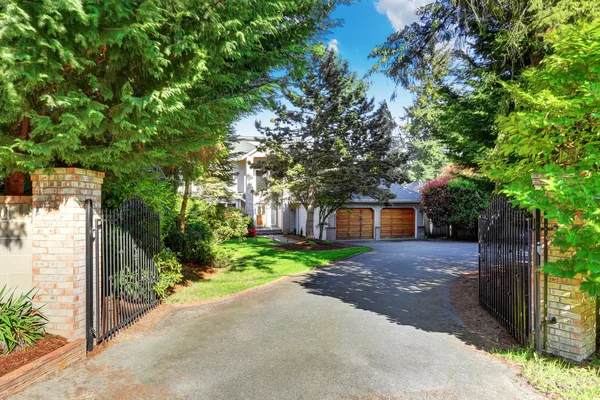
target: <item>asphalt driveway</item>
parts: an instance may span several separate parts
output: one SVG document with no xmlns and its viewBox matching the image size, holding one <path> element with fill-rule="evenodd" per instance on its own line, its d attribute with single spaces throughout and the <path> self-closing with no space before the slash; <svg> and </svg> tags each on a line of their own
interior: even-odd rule
<svg viewBox="0 0 600 400">
<path fill-rule="evenodd" d="M 370 242 L 373 251 L 306 275 L 283 280 L 245 295 L 216 304 L 174 309 L 152 328 L 132 340 L 120 340 L 91 360 L 71 367 L 47 380 L 28 389 L 16 398 L 25 399 L 96 399 L 127 398 L 164 399 L 169 398 L 202 399 L 526 399 L 538 398 L 511 368 L 468 345 L 469 336 L 449 302 L 449 284 L 462 272 L 476 267 L 477 245 L 469 243 L 406 241 L 402 242 Z"/>
</svg>

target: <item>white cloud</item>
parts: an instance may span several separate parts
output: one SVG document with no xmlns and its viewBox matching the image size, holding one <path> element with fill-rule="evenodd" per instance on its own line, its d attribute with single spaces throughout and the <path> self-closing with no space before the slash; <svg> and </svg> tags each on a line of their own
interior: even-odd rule
<svg viewBox="0 0 600 400">
<path fill-rule="evenodd" d="M 338 53 L 339 51 L 338 47 L 339 43 L 340 42 L 336 39 L 333 39 L 329 41 L 326 47 L 327 50 L 329 51 L 333 51 L 334 53 Z"/>
<path fill-rule="evenodd" d="M 376 10 L 381 14 L 385 14 L 390 21 L 394 29 L 398 30 L 402 29 L 406 25 L 411 23 L 417 21 L 416 11 L 421 7 L 432 2 L 434 0 L 380 0 L 375 3 Z"/>
</svg>

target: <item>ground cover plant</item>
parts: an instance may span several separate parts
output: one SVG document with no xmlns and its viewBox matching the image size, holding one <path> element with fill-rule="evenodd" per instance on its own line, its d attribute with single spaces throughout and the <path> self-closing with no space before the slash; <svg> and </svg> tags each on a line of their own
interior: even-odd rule
<svg viewBox="0 0 600 400">
<path fill-rule="evenodd" d="M 352 255 L 367 251 L 368 247 L 353 247 L 344 249 L 316 251 L 288 250 L 283 249 L 274 241 L 264 238 L 252 238 L 245 241 L 240 241 L 236 239 L 223 243 L 220 247 L 232 251 L 234 255 L 231 267 L 219 270 L 204 279 L 188 282 L 187 286 L 181 288 L 166 300 L 170 303 L 188 303 L 217 298 L 225 296 L 272 281 L 284 276 L 309 270 Z"/>
<path fill-rule="evenodd" d="M 32 346 L 44 337 L 45 333 L 44 326 L 46 322 L 46 318 L 37 308 L 33 307 L 31 296 L 33 289 L 26 293 L 16 296 L 13 292 L 9 292 L 5 285 L 0 291 L 0 350 L 4 354 L 8 354 L 16 350 Z"/>
</svg>

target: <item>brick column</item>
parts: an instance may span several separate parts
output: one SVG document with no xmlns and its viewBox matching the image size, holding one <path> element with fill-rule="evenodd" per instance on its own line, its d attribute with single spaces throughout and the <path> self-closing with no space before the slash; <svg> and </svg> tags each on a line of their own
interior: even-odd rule
<svg viewBox="0 0 600 400">
<path fill-rule="evenodd" d="M 548 276 L 548 303 L 547 320 L 552 321 L 555 317 L 556 323 L 548 325 L 546 348 L 547 352 L 580 362 L 594 353 L 596 348 L 596 298 L 580 290 L 581 276 L 577 276 L 576 279 L 564 279 Z"/>
<path fill-rule="evenodd" d="M 101 210 L 101 189 L 105 173 L 76 168 L 52 168 L 38 170 L 31 174 L 32 186 L 32 235 L 33 285 L 39 288 L 34 304 L 42 307 L 43 312 L 48 319 L 47 331 L 70 339 L 85 338 L 85 247 L 86 239 L 85 200 L 92 199 L 95 211 L 98 216 Z"/>
</svg>

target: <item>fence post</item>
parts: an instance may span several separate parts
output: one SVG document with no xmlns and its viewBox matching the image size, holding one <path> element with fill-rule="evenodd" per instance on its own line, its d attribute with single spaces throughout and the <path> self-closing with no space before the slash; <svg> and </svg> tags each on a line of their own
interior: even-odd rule
<svg viewBox="0 0 600 400">
<path fill-rule="evenodd" d="M 94 291 L 93 260 L 93 251 L 94 233 L 93 220 L 94 216 L 93 209 L 93 203 L 91 199 L 87 199 L 85 202 L 86 208 L 86 279 L 86 345 L 87 351 L 92 351 L 94 346 L 93 313 L 94 313 L 93 304 L 94 297 L 93 295 Z"/>
</svg>

